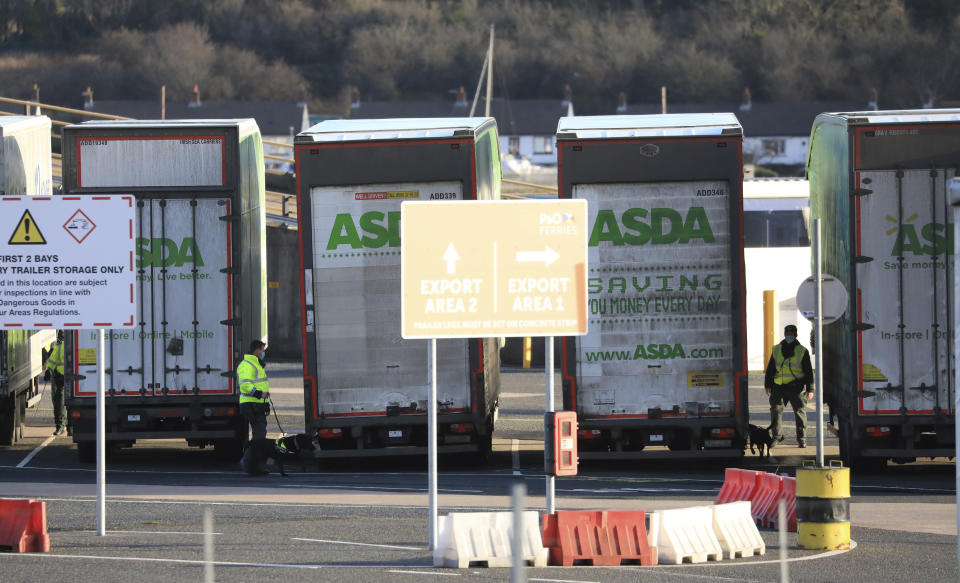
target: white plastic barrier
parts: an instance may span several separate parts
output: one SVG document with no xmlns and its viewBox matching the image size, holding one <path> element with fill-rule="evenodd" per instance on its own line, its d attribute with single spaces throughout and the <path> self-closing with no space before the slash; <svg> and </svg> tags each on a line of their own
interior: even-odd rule
<svg viewBox="0 0 960 583">
<path fill-rule="evenodd" d="M 438 545 L 434 552 L 434 565 L 458 568 L 466 568 L 471 566 L 508 567 L 512 564 L 511 547 L 510 542 L 512 535 L 512 512 L 489 512 L 487 513 L 452 513 L 443 517 L 438 535 Z M 546 566 L 549 550 L 543 547 L 539 523 L 539 514 L 535 511 L 524 511 L 522 518 L 522 538 L 524 559 L 527 564 L 533 566 Z"/>
<path fill-rule="evenodd" d="M 650 531 L 652 538 L 651 543 L 658 548 L 660 564 L 701 563 L 711 560 L 720 561 L 724 553 L 713 528 L 713 511 L 710 505 L 667 510 L 650 513 Z"/>
<path fill-rule="evenodd" d="M 729 503 L 712 506 L 713 515 L 712 522 L 714 532 L 723 550 L 724 558 L 738 558 L 765 554 L 765 544 L 751 515 L 751 501 L 738 501 Z"/>
</svg>

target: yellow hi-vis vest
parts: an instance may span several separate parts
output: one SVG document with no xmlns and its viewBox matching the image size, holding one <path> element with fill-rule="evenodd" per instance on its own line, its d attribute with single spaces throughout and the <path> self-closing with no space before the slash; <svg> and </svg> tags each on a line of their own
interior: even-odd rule
<svg viewBox="0 0 960 583">
<path fill-rule="evenodd" d="M 59 341 L 54 343 L 52 351 L 49 355 L 46 365 L 46 369 L 59 374 L 62 376 L 64 373 L 64 352 L 63 343 Z"/>
<path fill-rule="evenodd" d="M 266 403 L 268 399 L 269 383 L 266 374 L 257 357 L 251 354 L 246 354 L 243 361 L 239 364 L 236 370 L 240 394 L 239 399 L 239 403 Z M 259 390 L 264 393 L 263 398 L 258 399 L 252 396 L 253 390 Z"/>
<path fill-rule="evenodd" d="M 804 372 L 802 366 L 802 362 L 803 358 L 806 353 L 806 349 L 801 345 L 797 345 L 791 358 L 785 359 L 782 353 L 782 344 L 777 344 L 773 350 L 773 358 L 776 369 L 773 382 L 777 385 L 784 385 L 797 380 L 804 378 Z"/>
</svg>

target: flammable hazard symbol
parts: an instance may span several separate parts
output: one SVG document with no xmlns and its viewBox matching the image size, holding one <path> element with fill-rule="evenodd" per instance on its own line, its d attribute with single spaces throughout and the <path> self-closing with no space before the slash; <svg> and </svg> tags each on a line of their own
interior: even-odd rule
<svg viewBox="0 0 960 583">
<path fill-rule="evenodd" d="M 39 245 L 47 243 L 43 235 L 29 211 L 25 210 L 8 242 L 9 245 Z"/>
</svg>

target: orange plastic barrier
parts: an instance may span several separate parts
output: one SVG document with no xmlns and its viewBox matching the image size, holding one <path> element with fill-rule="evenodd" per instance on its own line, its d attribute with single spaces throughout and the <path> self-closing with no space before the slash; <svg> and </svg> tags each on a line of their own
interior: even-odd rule
<svg viewBox="0 0 960 583">
<path fill-rule="evenodd" d="M 764 472 L 758 471 L 733 468 L 727 468 L 725 471 L 725 480 L 714 504 L 723 504 L 736 501 L 747 500 L 751 500 L 759 485 L 760 477 Z"/>
<path fill-rule="evenodd" d="M 649 544 L 644 511 L 561 511 L 554 514 L 543 514 L 541 526 L 543 545 L 549 548 L 549 564 L 555 566 L 589 565 L 600 566 L 618 566 L 624 564 L 657 565 L 657 549 Z"/>
<path fill-rule="evenodd" d="M 50 542 L 46 524 L 46 513 L 45 502 L 40 502 L 35 499 L 26 500 L 0 499 L 0 547 L 5 547 L 15 552 L 50 552 Z"/>
<path fill-rule="evenodd" d="M 775 517 L 777 513 L 777 502 L 781 496 L 783 485 L 782 486 L 783 479 L 776 474 L 764 473 L 759 477 L 759 487 L 757 491 L 751 499 L 751 514 L 758 526 L 763 527 L 773 527 L 775 523 L 771 522 L 771 517 Z"/>
<path fill-rule="evenodd" d="M 779 528 L 778 521 L 778 505 L 780 499 L 784 500 L 787 523 L 787 531 L 792 532 L 797 532 L 797 511 L 796 488 L 796 478 L 790 477 L 782 477 L 782 488 L 779 496 L 772 506 L 766 519 L 774 528 Z"/>
</svg>

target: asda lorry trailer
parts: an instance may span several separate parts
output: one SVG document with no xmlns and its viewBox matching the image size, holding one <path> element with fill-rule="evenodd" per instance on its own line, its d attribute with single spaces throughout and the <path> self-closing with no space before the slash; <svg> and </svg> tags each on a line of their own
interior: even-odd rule
<svg viewBox="0 0 960 583">
<path fill-rule="evenodd" d="M 822 220 L 823 271 L 838 278 L 849 292 L 849 305 L 840 320 L 823 326 L 824 396 L 838 416 L 841 454 L 850 465 L 879 466 L 888 459 L 902 463 L 922 457 L 954 457 L 955 392 L 953 346 L 957 334 L 952 325 L 956 290 L 953 270 L 954 230 L 944 189 L 960 164 L 960 110 L 825 113 L 817 117 L 812 128 L 807 171 L 810 184 L 811 217 Z"/>
<path fill-rule="evenodd" d="M 5 329 L 0 332 L 0 445 L 11 445 L 21 437 L 27 409 L 40 400 L 40 386 L 38 375 L 42 374 L 43 366 L 42 349 L 55 341 L 55 332 L 48 330 L 25 330 Z M 40 195 L 49 197 L 52 193 L 51 160 L 51 120 L 44 116 L 0 116 L 0 195 L 7 196 Z M 0 310 L 15 306 L 15 299 L 0 291 Z"/>
<path fill-rule="evenodd" d="M 252 339 L 267 340 L 263 157 L 260 133 L 254 120 L 233 120 L 89 122 L 64 128 L 64 186 L 69 195 L 134 194 L 136 201 L 135 293 L 137 314 L 134 328 L 107 330 L 105 336 L 107 441 L 114 446 L 128 446 L 141 439 L 179 438 L 200 447 L 212 444 L 220 457 L 239 458 L 248 430 L 238 411 L 238 389 L 233 371 Z M 75 440 L 82 460 L 94 455 L 97 336 L 92 330 L 67 334 L 65 376 Z"/>
<path fill-rule="evenodd" d="M 698 114 L 690 115 L 610 116 L 561 118 L 557 131 L 559 197 L 583 199 L 589 202 L 588 334 L 563 340 L 561 357 L 564 408 L 578 412 L 580 457 L 609 459 L 669 456 L 740 456 L 746 434 L 748 413 L 742 234 L 742 128 L 733 114 Z"/>
<path fill-rule="evenodd" d="M 298 189 L 306 431 L 318 436 L 321 446 L 320 456 L 347 457 L 427 453 L 427 399 L 430 382 L 428 341 L 402 339 L 400 313 L 400 210 L 402 201 L 498 200 L 500 189 L 500 169 L 496 124 L 492 118 L 445 118 L 431 119 L 363 120 L 324 121 L 295 137 Z M 438 339 L 437 343 L 438 445 L 440 453 L 473 452 L 482 457 L 489 453 L 499 395 L 499 348 L 497 339 Z"/>
</svg>

